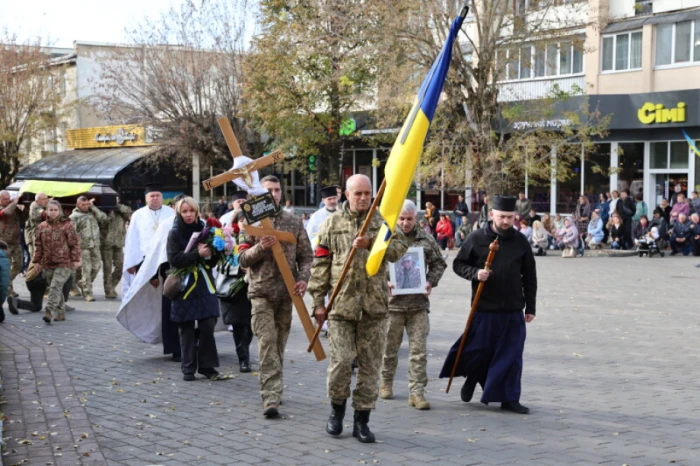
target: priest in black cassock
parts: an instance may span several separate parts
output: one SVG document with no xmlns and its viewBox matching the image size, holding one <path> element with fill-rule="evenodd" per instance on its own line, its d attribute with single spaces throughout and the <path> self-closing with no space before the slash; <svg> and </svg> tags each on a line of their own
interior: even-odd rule
<svg viewBox="0 0 700 466">
<path fill-rule="evenodd" d="M 535 320 L 537 283 L 535 259 L 527 239 L 513 228 L 516 198 L 509 196 L 496 196 L 490 204 L 489 221 L 484 227 L 473 232 L 467 237 L 453 263 L 453 268 L 456 274 L 472 282 L 472 300 L 480 282 L 485 282 L 481 297 L 471 324 L 455 375 L 467 377 L 461 391 L 461 399 L 465 402 L 471 401 L 477 383 L 483 388 L 481 403 L 501 402 L 501 409 L 525 415 L 530 409 L 520 404 L 523 361 L 522 357 L 526 335 L 525 323 Z M 461 335 L 449 352 L 439 378 L 449 378 L 460 343 Z M 500 248 L 496 253 L 490 271 L 484 270 L 490 244 L 498 237 Z"/>
</svg>

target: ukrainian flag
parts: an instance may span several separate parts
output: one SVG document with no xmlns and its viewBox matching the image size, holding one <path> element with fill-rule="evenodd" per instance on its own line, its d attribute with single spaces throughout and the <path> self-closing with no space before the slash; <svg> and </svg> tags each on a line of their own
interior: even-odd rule
<svg viewBox="0 0 700 466">
<path fill-rule="evenodd" d="M 421 87 L 415 102 L 397 138 L 389 156 L 385 169 L 385 192 L 379 207 L 380 212 L 385 221 L 374 243 L 366 265 L 366 270 L 369 276 L 375 275 L 380 267 L 407 194 L 414 177 L 417 166 L 424 147 L 424 143 L 438 102 L 451 61 L 453 45 L 467 12 L 466 6 L 453 23 L 448 37 L 439 55 L 433 64 Z"/>
</svg>

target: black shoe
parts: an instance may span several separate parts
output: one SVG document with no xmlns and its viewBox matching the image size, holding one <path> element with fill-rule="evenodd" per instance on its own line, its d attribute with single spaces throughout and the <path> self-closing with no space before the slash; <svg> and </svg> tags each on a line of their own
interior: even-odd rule
<svg viewBox="0 0 700 466">
<path fill-rule="evenodd" d="M 193 381 L 196 379 L 194 374 L 184 374 L 183 376 L 183 380 L 186 381 Z"/>
<path fill-rule="evenodd" d="M 470 402 L 473 396 L 474 391 L 477 383 L 476 380 L 471 379 L 467 378 L 461 390 L 460 395 L 462 402 Z"/>
<path fill-rule="evenodd" d="M 18 302 L 17 298 L 12 297 L 8 297 L 7 300 L 9 312 L 14 315 L 18 315 Z"/>
<path fill-rule="evenodd" d="M 263 415 L 269 418 L 273 417 L 277 417 L 279 415 L 278 406 L 279 406 L 278 402 L 274 401 L 269 401 L 265 403 Z"/>
<path fill-rule="evenodd" d="M 326 431 L 329 434 L 333 436 L 338 436 L 342 433 L 343 427 L 343 421 L 346 409 L 347 400 L 344 400 L 342 404 L 336 404 L 331 402 L 332 411 L 329 418 L 327 422 Z"/>
<path fill-rule="evenodd" d="M 501 402 L 501 409 L 504 410 L 519 414 L 526 414 L 530 411 L 527 407 L 522 405 L 517 401 L 513 401 L 509 402 Z"/>
<path fill-rule="evenodd" d="M 678 254 L 678 252 L 676 251 L 672 251 L 670 254 L 670 256 L 674 256 Z"/>
<path fill-rule="evenodd" d="M 5 314 L 3 309 L 0 305 L 0 323 L 4 322 L 5 320 Z"/>
<path fill-rule="evenodd" d="M 182 360 L 181 355 L 177 355 L 173 354 L 172 359 L 172 361 L 177 362 L 181 362 Z"/>
<path fill-rule="evenodd" d="M 198 372 L 200 374 L 211 380 L 217 378 L 220 374 L 219 372 L 212 368 L 207 368 L 209 369 L 199 369 Z"/>
<path fill-rule="evenodd" d="M 249 362 L 245 361 L 241 362 L 240 363 L 240 372 L 243 373 L 247 373 L 251 372 L 251 368 Z"/>
<path fill-rule="evenodd" d="M 370 410 L 364 410 L 360 411 L 356 410 L 354 413 L 354 420 L 353 437 L 357 438 L 361 443 L 375 443 L 375 436 L 370 430 L 368 425 L 370 414 Z"/>
</svg>

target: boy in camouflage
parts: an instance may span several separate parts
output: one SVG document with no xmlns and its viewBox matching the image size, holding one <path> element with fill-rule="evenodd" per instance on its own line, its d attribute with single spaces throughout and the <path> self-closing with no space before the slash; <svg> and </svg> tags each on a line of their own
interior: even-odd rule
<svg viewBox="0 0 700 466">
<path fill-rule="evenodd" d="M 329 341 L 331 357 L 328 369 L 327 387 L 332 409 L 326 428 L 327 433 L 334 436 L 341 435 L 347 399 L 351 393 L 352 363 L 356 358 L 359 367 L 356 386 L 353 395 L 354 421 L 353 436 L 363 443 L 375 442 L 375 438 L 368 426 L 370 410 L 374 408 L 378 393 L 379 372 L 385 343 L 388 303 L 384 262 L 376 275 L 368 278 L 365 267 L 373 241 L 383 223 L 381 216 L 375 212 L 365 236 L 357 236 L 369 210 L 372 192 L 370 179 L 363 175 L 354 175 L 348 179 L 346 194 L 348 201 L 324 222 L 318 235 L 319 243 L 316 249 L 309 290 L 313 298 L 314 312 L 318 325 L 322 326 L 327 317 L 329 321 Z M 353 246 L 358 250 L 335 301 L 329 316 L 325 307 L 325 298 L 336 284 L 348 254 Z M 385 261 L 396 261 L 403 256 L 407 249 L 406 240 L 403 234 L 397 231 L 386 252 Z"/>
<path fill-rule="evenodd" d="M 423 247 L 426 268 L 426 294 L 416 294 L 391 296 L 389 300 L 389 325 L 381 372 L 382 379 L 379 396 L 385 400 L 393 397 L 393 381 L 398 361 L 398 353 L 403 337 L 404 327 L 408 335 L 409 351 L 409 405 L 421 410 L 430 409 L 430 404 L 426 401 L 424 390 L 428 382 L 426 368 L 426 347 L 429 330 L 429 298 L 432 288 L 436 287 L 444 272 L 446 265 L 436 241 L 416 224 L 418 211 L 417 207 L 412 201 L 406 200 L 398 220 L 399 227 L 406 236 L 409 247 Z M 388 287 L 394 286 L 390 282 Z"/>
</svg>

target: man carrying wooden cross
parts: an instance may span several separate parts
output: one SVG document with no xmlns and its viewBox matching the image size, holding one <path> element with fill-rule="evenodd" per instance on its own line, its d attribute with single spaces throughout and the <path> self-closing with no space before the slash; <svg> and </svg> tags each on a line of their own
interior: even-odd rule
<svg viewBox="0 0 700 466">
<path fill-rule="evenodd" d="M 382 225 L 383 221 L 378 212 L 374 214 L 366 234 L 362 236 L 357 236 L 370 209 L 372 193 L 371 182 L 367 176 L 358 174 L 347 179 L 346 202 L 324 222 L 319 233 L 309 290 L 314 302 L 315 317 L 321 326 L 328 317 L 331 358 L 328 369 L 327 387 L 332 409 L 326 428 L 328 434 L 338 437 L 342 432 L 346 403 L 351 394 L 352 362 L 356 358 L 359 368 L 356 385 L 353 395 L 354 421 L 353 436 L 363 443 L 373 443 L 375 439 L 368 426 L 370 410 L 374 408 L 378 394 L 379 376 L 385 343 L 388 312 L 388 293 L 384 261 L 376 275 L 368 277 L 365 267 L 371 246 Z M 341 286 L 329 316 L 326 309 L 325 298 L 339 279 L 346 257 L 353 247 L 359 249 L 348 273 Z M 398 261 L 407 251 L 407 238 L 397 229 L 384 257 L 385 261 Z"/>
<path fill-rule="evenodd" d="M 263 414 L 268 417 L 276 416 L 283 391 L 283 358 L 292 320 L 292 301 L 272 252 L 272 247 L 279 242 L 275 235 L 256 237 L 249 237 L 240 247 L 240 266 L 249 269 L 249 282 L 248 295 L 252 304 L 252 329 L 258 341 L 259 367 L 259 376 L 263 406 Z M 299 296 L 303 296 L 306 290 L 313 258 L 310 242 L 300 218 L 281 209 L 278 213 L 271 217 L 274 230 L 288 232 L 294 235 L 297 243 L 280 242 L 286 259 L 295 277 L 294 293 Z M 280 205 L 282 193 L 279 179 L 274 176 L 266 176 L 261 181 L 262 187 L 270 192 L 276 204 Z"/>
</svg>

